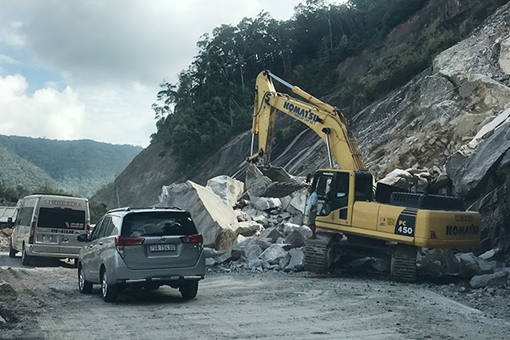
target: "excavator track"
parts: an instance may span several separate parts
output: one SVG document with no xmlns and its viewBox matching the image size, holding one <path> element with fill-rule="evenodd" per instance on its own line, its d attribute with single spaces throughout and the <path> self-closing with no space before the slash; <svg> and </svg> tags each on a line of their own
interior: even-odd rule
<svg viewBox="0 0 510 340">
<path fill-rule="evenodd" d="M 401 244 L 397 244 L 392 255 L 391 268 L 391 277 L 394 281 L 401 282 L 412 282 L 416 281 L 417 277 L 416 268 L 417 248 L 414 246 Z"/>
<path fill-rule="evenodd" d="M 316 239 L 308 239 L 307 243 L 304 250 L 304 267 L 306 271 L 319 274 L 323 274 L 330 271 L 334 262 L 339 260 L 339 255 L 357 256 L 360 257 L 364 254 L 370 253 L 374 256 L 381 256 L 385 253 L 389 255 L 387 246 L 375 245 L 369 246 L 366 242 L 348 243 L 341 241 L 343 235 L 338 233 L 325 231 L 318 231 Z M 391 264 L 390 275 L 392 280 L 399 282 L 414 282 L 417 278 L 416 262 L 417 254 L 417 247 L 411 245 L 397 244 L 391 253 Z"/>
<path fill-rule="evenodd" d="M 320 232 L 318 231 L 315 239 L 310 238 L 307 242 L 306 246 L 304 250 L 304 267 L 306 271 L 321 274 L 328 272 L 331 266 L 333 260 L 332 257 L 332 241 L 336 234 L 334 233 Z"/>
</svg>

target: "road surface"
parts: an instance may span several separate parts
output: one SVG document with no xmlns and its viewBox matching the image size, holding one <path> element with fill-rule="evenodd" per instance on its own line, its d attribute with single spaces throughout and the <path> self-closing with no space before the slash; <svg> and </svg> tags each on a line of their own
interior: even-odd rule
<svg viewBox="0 0 510 340">
<path fill-rule="evenodd" d="M 257 272 L 224 273 L 210 272 L 200 284 L 196 300 L 184 301 L 177 290 L 165 286 L 155 291 L 139 290 L 121 294 L 116 303 L 103 303 L 99 293 L 99 286 L 95 286 L 92 295 L 79 294 L 77 286 L 77 271 L 70 263 L 58 260 L 37 259 L 31 267 L 22 267 L 20 257 L 10 259 L 5 249 L 0 254 L 0 285 L 2 280 L 9 283 L 0 286 L 0 314 L 6 322 L 0 322 L 0 339 L 262 339 L 444 339 L 507 339 L 510 332 L 510 322 L 462 304 L 430 290 L 425 285 L 396 283 L 380 278 L 333 277 L 312 275 L 308 273 Z"/>
</svg>

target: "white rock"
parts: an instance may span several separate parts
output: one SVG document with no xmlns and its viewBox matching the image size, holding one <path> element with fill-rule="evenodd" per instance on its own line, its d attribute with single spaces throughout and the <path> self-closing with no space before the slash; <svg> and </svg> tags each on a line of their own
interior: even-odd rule
<svg viewBox="0 0 510 340">
<path fill-rule="evenodd" d="M 204 246 L 208 246 L 217 249 L 223 249 L 228 248 L 234 244 L 236 236 L 235 232 L 239 226 L 234 210 L 230 207 L 223 203 L 220 197 L 213 192 L 210 188 L 201 186 L 191 181 L 186 182 L 163 187 L 160 199 L 160 205 L 167 206 L 177 206 L 190 212 L 199 232 L 203 235 L 204 241 Z"/>
<path fill-rule="evenodd" d="M 269 263 L 270 264 L 277 264 L 281 258 L 285 258 L 287 254 L 287 252 L 283 249 L 282 245 L 277 244 L 273 244 L 262 253 L 259 257 L 261 259 Z"/>
<path fill-rule="evenodd" d="M 280 209 L 282 206 L 280 199 L 276 198 L 263 197 L 259 197 L 252 195 L 250 195 L 250 200 L 252 205 L 257 209 L 263 211 L 269 210 L 277 208 Z"/>
<path fill-rule="evenodd" d="M 234 206 L 243 193 L 244 189 L 244 183 L 228 176 L 218 176 L 214 178 L 208 180 L 207 185 L 212 191 L 218 195 L 227 206 L 232 207 Z"/>
</svg>

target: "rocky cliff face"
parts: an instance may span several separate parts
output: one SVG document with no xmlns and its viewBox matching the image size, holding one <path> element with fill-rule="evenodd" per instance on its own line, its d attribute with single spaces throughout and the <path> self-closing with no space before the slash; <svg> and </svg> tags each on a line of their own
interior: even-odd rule
<svg viewBox="0 0 510 340">
<path fill-rule="evenodd" d="M 510 90 L 509 86 L 510 29 L 508 25 L 510 16 L 509 5 L 504 5 L 468 38 L 442 53 L 434 60 L 432 69 L 424 73 L 385 99 L 373 104 L 353 117 L 353 127 L 357 134 L 361 148 L 373 173 L 379 178 L 395 168 L 434 168 L 446 173 L 453 180 L 454 194 L 463 198 L 484 215 L 484 240 L 480 252 L 496 245 L 503 250 L 508 250 L 507 236 L 510 232 L 507 221 L 509 216 L 506 201 L 508 171 L 507 152 L 509 147 L 508 126 Z"/>
<path fill-rule="evenodd" d="M 465 40 L 437 56 L 431 68 L 388 96 L 353 115 L 350 120 L 368 167 L 378 180 L 394 169 L 426 168 L 450 177 L 454 185 L 454 194 L 466 199 L 469 206 L 483 213 L 484 240 L 478 252 L 495 247 L 506 252 L 510 245 L 506 235 L 510 234 L 508 198 L 510 191 L 510 155 L 506 155 L 510 144 L 507 133 L 510 102 L 510 6 L 504 5 Z M 185 180 L 173 164 L 171 152 L 159 144 L 152 144 L 137 157 L 114 182 L 121 205 L 146 205 L 158 203 L 162 186 Z M 292 175 L 305 175 L 328 165 L 325 147 L 322 141 L 310 129 L 296 129 L 288 142 L 275 145 L 273 153 L 273 165 L 282 166 Z M 226 145 L 203 165 L 203 170 L 190 180 L 203 185 L 212 177 L 224 174 L 243 181 L 246 168 L 245 158 L 250 154 L 251 135 L 247 132 Z M 423 29 L 441 19 L 443 23 L 462 30 L 462 14 L 467 2 L 433 0 L 424 10 L 429 16 L 418 16 L 394 31 L 387 40 L 394 44 L 405 31 Z M 340 72 L 348 66 L 348 61 L 339 67 Z M 433 8 L 442 14 L 435 18 Z"/>
</svg>

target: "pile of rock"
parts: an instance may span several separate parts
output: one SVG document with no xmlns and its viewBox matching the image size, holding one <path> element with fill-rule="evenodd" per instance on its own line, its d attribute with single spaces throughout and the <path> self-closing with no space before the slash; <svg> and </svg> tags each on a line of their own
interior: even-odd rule
<svg viewBox="0 0 510 340">
<path fill-rule="evenodd" d="M 452 185 L 452 180 L 447 175 L 445 169 L 442 170 L 435 166 L 430 169 L 426 168 L 421 168 L 416 165 L 405 170 L 399 169 L 395 169 L 386 175 L 386 176 L 377 182 L 396 187 L 409 191 L 419 192 L 438 193 L 446 195 L 451 195 Z"/>
<path fill-rule="evenodd" d="M 276 224 L 276 227 L 266 227 L 254 221 L 240 223 L 250 225 L 248 230 L 256 232 L 252 235 L 240 233 L 239 242 L 233 245 L 230 249 L 222 250 L 217 250 L 206 247 L 206 264 L 210 266 L 220 265 L 224 268 L 233 269 L 245 269 L 255 271 L 273 270 L 296 271 L 301 271 L 304 269 L 303 264 L 304 257 L 303 248 L 307 240 L 312 234 L 310 229 L 306 226 L 299 225 L 289 222 L 285 222 L 288 213 L 283 213 L 273 210 L 273 215 L 269 214 L 267 221 L 272 224 Z"/>
<path fill-rule="evenodd" d="M 244 184 L 227 176 L 219 176 L 208 181 L 208 186 L 204 187 L 190 181 L 180 184 L 174 184 L 163 188 L 159 203 L 164 206 L 178 206 L 191 212 L 199 232 L 203 234 L 208 266 L 222 265 L 224 267 L 245 269 L 258 271 L 271 270 L 303 271 L 303 253 L 302 248 L 311 234 L 311 230 L 302 224 L 306 195 L 306 189 L 299 190 L 283 198 L 267 198 L 253 196 L 244 191 Z"/>
<path fill-rule="evenodd" d="M 9 243 L 9 239 L 12 233 L 12 229 L 8 228 L 5 228 L 0 230 L 0 248 L 3 247 L 8 247 L 10 242 Z"/>
<path fill-rule="evenodd" d="M 191 212 L 199 232 L 203 234 L 206 254 L 206 262 L 210 270 L 240 270 L 263 271 L 271 270 L 294 271 L 302 271 L 304 256 L 303 249 L 312 231 L 302 223 L 306 197 L 306 189 L 299 190 L 288 196 L 281 198 L 266 198 L 253 196 L 244 191 L 243 183 L 226 176 L 220 176 L 209 180 L 206 188 L 190 181 L 165 187 L 160 198 L 160 204 L 164 206 L 178 206 Z M 472 253 L 454 252 L 448 249 L 420 249 L 418 260 L 418 275 L 423 280 L 435 280 L 452 277 L 469 280 L 472 288 L 492 287 L 505 284 L 510 285 L 508 263 L 497 260 L 499 252 L 495 249 L 478 256 Z M 431 170 L 414 168 L 405 170 L 395 170 L 382 182 L 391 185 L 397 185 L 407 189 L 413 183 L 417 183 L 418 188 L 425 187 L 429 177 L 436 180 L 444 175 L 439 169 Z M 342 269 L 357 271 L 389 272 L 390 263 L 385 259 L 366 257 L 352 260 L 342 265 Z"/>
<path fill-rule="evenodd" d="M 418 270 L 421 277 L 425 279 L 439 279 L 447 277 L 469 280 L 469 286 L 474 289 L 489 287 L 505 286 L 510 286 L 510 268 L 508 264 L 498 259 L 499 252 L 495 249 L 489 251 L 476 257 L 472 252 L 466 253 L 458 253 L 454 254 L 452 250 L 446 249 L 423 249 L 419 254 L 418 263 Z"/>
</svg>

